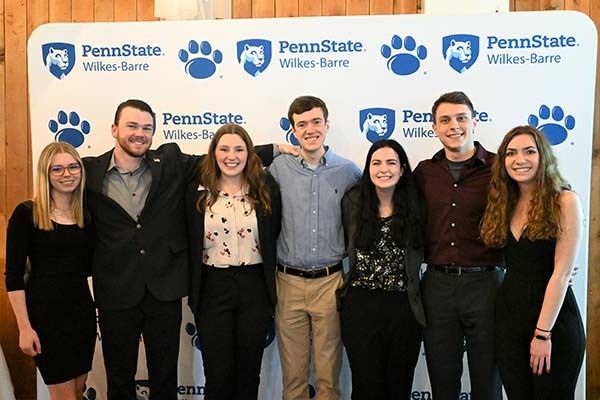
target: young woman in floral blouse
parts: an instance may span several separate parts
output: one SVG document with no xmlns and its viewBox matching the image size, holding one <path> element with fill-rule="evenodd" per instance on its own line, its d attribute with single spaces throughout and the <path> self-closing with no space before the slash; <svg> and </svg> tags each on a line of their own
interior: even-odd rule
<svg viewBox="0 0 600 400">
<path fill-rule="evenodd" d="M 263 351 L 276 300 L 275 281 L 275 244 L 280 229 L 281 203 L 279 190 L 273 179 L 263 168 L 247 132 L 240 125 L 228 124 L 218 129 L 210 144 L 208 153 L 201 165 L 198 181 L 189 187 L 186 196 L 191 262 L 191 289 L 189 304 L 194 314 L 204 366 L 205 380 L 205 399 L 257 399 Z"/>
</svg>

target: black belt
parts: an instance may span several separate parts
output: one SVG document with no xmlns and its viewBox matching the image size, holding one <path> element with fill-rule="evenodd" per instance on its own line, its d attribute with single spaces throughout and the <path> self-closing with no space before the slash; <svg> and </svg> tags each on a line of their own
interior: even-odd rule
<svg viewBox="0 0 600 400">
<path fill-rule="evenodd" d="M 448 265 L 434 265 L 428 265 L 428 268 L 432 268 L 437 271 L 445 273 L 451 275 L 459 275 L 471 273 L 485 272 L 489 272 L 494 271 L 501 268 L 500 266 L 470 266 Z"/>
<path fill-rule="evenodd" d="M 335 265 L 315 270 L 308 270 L 300 269 L 289 267 L 279 264 L 277 266 L 278 271 L 288 274 L 305 278 L 310 279 L 314 279 L 324 277 L 332 274 L 341 270 L 342 268 L 342 263 L 340 262 Z"/>
</svg>

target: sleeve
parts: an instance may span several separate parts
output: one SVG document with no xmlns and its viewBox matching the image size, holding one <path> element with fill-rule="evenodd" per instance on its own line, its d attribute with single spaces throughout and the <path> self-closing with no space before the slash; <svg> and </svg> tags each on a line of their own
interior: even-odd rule
<svg viewBox="0 0 600 400">
<path fill-rule="evenodd" d="M 277 238 L 281 230 L 282 210 L 281 194 L 278 185 L 275 181 L 271 174 L 267 170 L 267 181 L 271 194 L 271 205 L 272 217 L 274 224 L 273 231 L 274 229 L 274 237 Z"/>
<path fill-rule="evenodd" d="M 264 166 L 268 166 L 272 164 L 274 153 L 274 146 L 273 144 L 270 144 L 266 145 L 261 145 L 255 146 L 255 151 L 258 156 L 261 160 Z"/>
<path fill-rule="evenodd" d="M 18 204 L 10 218 L 7 229 L 6 252 L 6 285 L 7 291 L 25 290 L 25 285 L 24 277 L 26 266 L 27 258 L 29 254 L 30 243 L 34 227 L 33 224 L 33 208 L 30 202 Z"/>
<path fill-rule="evenodd" d="M 180 154 L 180 159 L 183 166 L 183 171 L 185 171 L 185 182 L 189 184 L 196 180 L 199 176 L 200 166 L 201 162 L 205 155 L 197 156 L 199 155 L 193 155 L 182 153 L 177 144 L 176 146 Z"/>
</svg>

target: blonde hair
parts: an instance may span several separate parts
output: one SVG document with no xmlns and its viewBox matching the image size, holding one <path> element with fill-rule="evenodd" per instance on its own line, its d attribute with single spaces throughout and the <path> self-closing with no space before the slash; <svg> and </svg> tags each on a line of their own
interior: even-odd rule
<svg viewBox="0 0 600 400">
<path fill-rule="evenodd" d="M 539 164 L 535 179 L 536 185 L 529 206 L 527 218 L 527 229 L 523 232 L 523 236 L 531 240 L 538 240 L 559 238 L 560 230 L 560 208 L 558 200 L 561 191 L 570 187 L 559 172 L 556 158 L 548 141 L 539 130 L 528 126 L 517 126 L 509 131 L 505 136 L 497 151 L 497 156 L 492 168 L 492 174 L 485 212 L 481 222 L 480 233 L 482 241 L 489 247 L 502 247 L 506 244 L 512 215 L 520 195 L 517 183 L 508 175 L 505 165 L 507 147 L 514 137 L 521 135 L 530 135 L 535 142 L 539 155 Z"/>
<path fill-rule="evenodd" d="M 83 201 L 85 182 L 85 173 L 81 158 L 73 146 L 65 142 L 52 142 L 43 149 L 40 155 L 37 166 L 37 176 L 34 189 L 33 208 L 33 220 L 34 224 L 38 229 L 45 230 L 53 230 L 53 225 L 50 215 L 52 205 L 50 175 L 50 168 L 53 158 L 58 154 L 64 153 L 72 156 L 81 166 L 81 176 L 80 183 L 74 191 L 71 198 L 70 208 L 77 225 L 82 229 L 84 226 L 84 220 Z"/>
</svg>

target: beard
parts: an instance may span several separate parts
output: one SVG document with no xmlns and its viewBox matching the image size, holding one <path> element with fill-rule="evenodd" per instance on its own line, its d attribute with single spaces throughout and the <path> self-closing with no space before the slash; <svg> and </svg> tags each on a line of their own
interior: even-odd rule
<svg viewBox="0 0 600 400">
<path fill-rule="evenodd" d="M 131 157 L 135 158 L 139 158 L 144 157 L 152 142 L 152 139 L 140 139 L 133 136 L 127 137 L 119 137 L 118 140 L 119 146 L 125 153 Z"/>
</svg>

